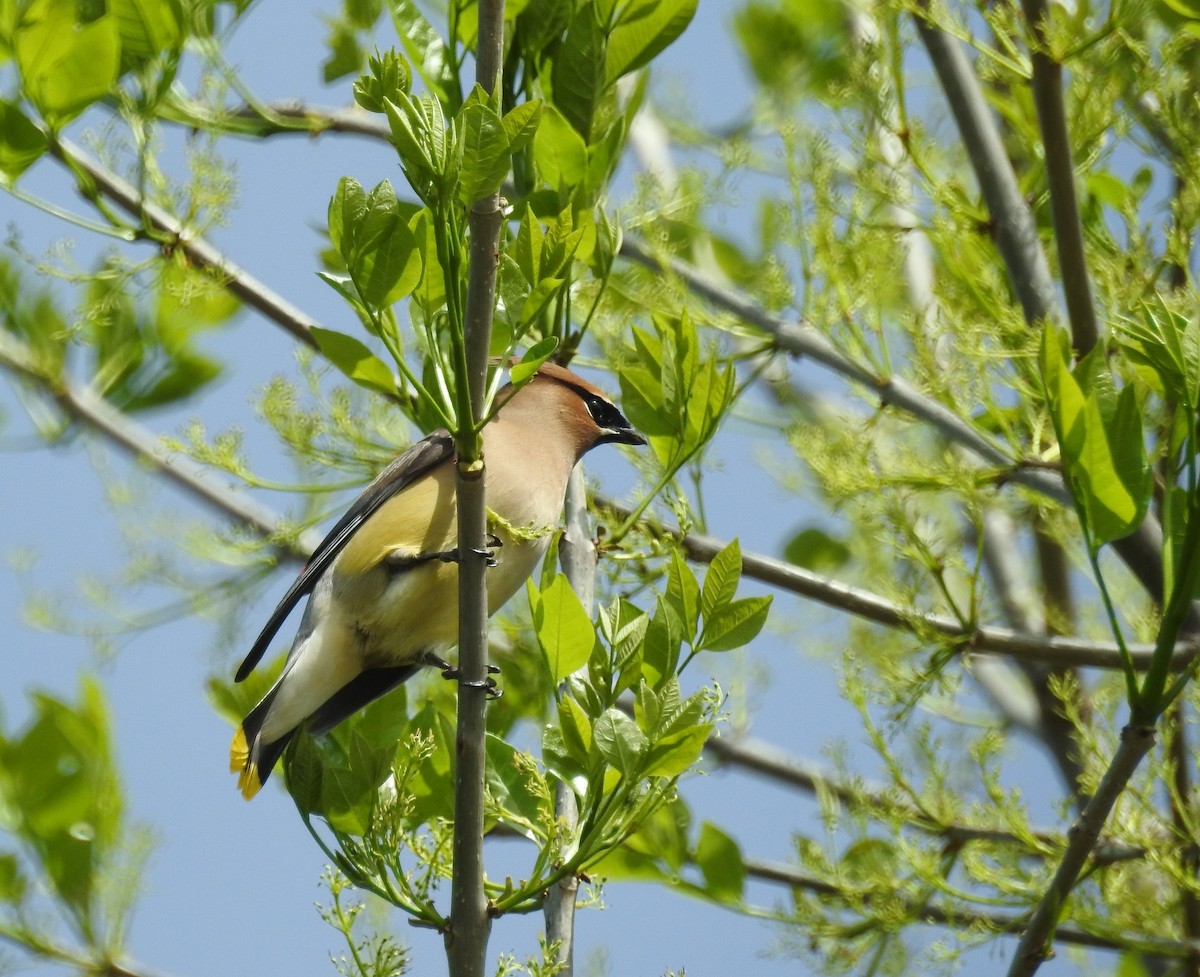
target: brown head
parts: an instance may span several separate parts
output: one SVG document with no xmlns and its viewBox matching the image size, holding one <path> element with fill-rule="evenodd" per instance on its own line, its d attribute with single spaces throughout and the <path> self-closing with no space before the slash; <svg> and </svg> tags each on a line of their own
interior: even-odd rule
<svg viewBox="0 0 1200 977">
<path fill-rule="evenodd" d="M 551 363 L 544 363 L 529 382 L 515 392 L 508 385 L 497 394 L 497 401 L 501 406 L 497 417 L 501 424 L 516 424 L 532 432 L 541 432 L 544 436 L 565 441 L 573 463 L 594 447 L 603 443 L 646 444 L 645 438 L 633 428 L 617 406 L 596 387 L 568 369 Z"/>
</svg>

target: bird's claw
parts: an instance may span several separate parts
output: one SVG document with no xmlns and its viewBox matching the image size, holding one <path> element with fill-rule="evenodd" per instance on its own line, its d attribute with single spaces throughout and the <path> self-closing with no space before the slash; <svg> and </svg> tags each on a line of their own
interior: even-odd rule
<svg viewBox="0 0 1200 977">
<path fill-rule="evenodd" d="M 492 676 L 500 673 L 499 667 L 490 663 L 485 667 L 489 676 L 480 682 L 468 681 L 463 680 L 461 670 L 458 666 L 454 666 L 440 658 L 431 655 L 426 658 L 428 663 L 440 669 L 444 680 L 458 681 L 460 687 L 475 688 L 481 688 L 485 690 L 489 699 L 493 700 L 502 697 L 504 691 L 499 689 L 495 680 Z"/>
<path fill-rule="evenodd" d="M 470 552 L 485 559 L 488 567 L 493 568 L 499 565 L 495 557 L 494 550 L 502 546 L 503 542 L 498 536 L 489 533 L 485 539 L 485 546 L 471 549 Z M 460 563 L 460 552 L 457 548 L 437 554 L 437 559 L 447 563 Z"/>
</svg>

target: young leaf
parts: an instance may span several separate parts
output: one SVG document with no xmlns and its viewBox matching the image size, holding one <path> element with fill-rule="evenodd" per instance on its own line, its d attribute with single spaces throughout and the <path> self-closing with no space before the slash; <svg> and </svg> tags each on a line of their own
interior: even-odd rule
<svg viewBox="0 0 1200 977">
<path fill-rule="evenodd" d="M 682 640 L 682 628 L 675 610 L 660 596 L 657 600 L 656 610 L 646 629 L 642 647 L 642 673 L 652 688 L 658 688 L 673 676 L 679 657 Z"/>
<path fill-rule="evenodd" d="M 705 650 L 715 652 L 732 650 L 747 644 L 755 638 L 765 624 L 772 600 L 771 595 L 734 600 L 718 609 L 711 618 L 707 618 L 698 645 Z"/>
<path fill-rule="evenodd" d="M 459 184 L 459 199 L 465 206 L 497 192 L 510 169 L 511 151 L 505 127 L 499 114 L 478 85 L 465 102 L 460 118 L 461 124 L 463 158 Z"/>
<path fill-rule="evenodd" d="M 320 350 L 336 368 L 357 384 L 371 390 L 393 396 L 396 392 L 395 380 L 390 369 L 363 344 L 353 337 L 328 329 L 313 327 L 312 331 Z"/>
<path fill-rule="evenodd" d="M 587 662 L 595 644 L 595 632 L 591 621 L 565 576 L 559 574 L 545 591 L 535 593 L 530 580 L 529 587 L 535 633 L 546 657 L 552 680 L 555 686 Z"/>
<path fill-rule="evenodd" d="M 646 763 L 641 775 L 648 777 L 677 777 L 691 769 L 701 755 L 704 746 L 713 731 L 713 726 L 709 723 L 701 723 L 663 736 L 652 745 L 646 755 Z"/>
<path fill-rule="evenodd" d="M 592 122 L 599 102 L 606 89 L 606 38 L 604 27 L 598 22 L 596 4 L 588 2 L 578 5 L 565 37 L 554 58 L 552 70 L 552 87 L 555 105 L 581 138 L 582 143 L 590 142 Z M 566 186 L 573 186 L 583 180 L 582 172 L 577 180 L 568 180 Z M 550 185 L 561 188 L 562 184 L 550 179 Z"/>
<path fill-rule="evenodd" d="M 562 114 L 551 106 L 547 106 L 534 139 L 534 153 L 536 163 L 542 176 L 551 187 L 557 190 L 568 190 L 582 183 L 587 174 L 588 159 L 587 148 L 583 139 Z"/>
<path fill-rule="evenodd" d="M 637 0 L 626 7 L 619 22 L 608 39 L 605 72 L 606 84 L 611 85 L 622 76 L 645 65 L 680 36 L 692 20 L 697 8 L 698 0 Z"/>
<path fill-rule="evenodd" d="M 694 574 L 679 549 L 674 549 L 668 569 L 666 597 L 678 614 L 682 627 L 682 639 L 691 644 L 695 637 L 699 622 L 700 604 L 700 587 Z"/>
<path fill-rule="evenodd" d="M 110 92 L 119 75 L 121 50 L 118 20 L 113 13 L 106 14 L 84 23 L 79 22 L 75 0 L 35 0 L 25 8 L 14 34 L 12 43 L 23 84 L 30 99 L 44 115 L 58 122 L 65 122 Z"/>
<path fill-rule="evenodd" d="M 632 779 L 640 775 L 641 760 L 649 745 L 647 739 L 632 719 L 619 710 L 609 708 L 599 717 L 593 727 L 593 741 L 604 759 L 625 778 Z"/>
<path fill-rule="evenodd" d="M 530 100 L 517 105 L 504 116 L 502 121 L 510 155 L 523 149 L 533 140 L 542 116 L 543 104 L 540 100 Z"/>
<path fill-rule="evenodd" d="M 567 695 L 560 698 L 558 710 L 563 745 L 574 760 L 582 766 L 587 766 L 592 744 L 592 724 L 585 711 L 572 695 Z"/>
<path fill-rule="evenodd" d="M 742 559 L 739 540 L 735 538 L 711 560 L 705 578 L 700 600 L 701 612 L 705 620 L 705 626 L 707 631 L 710 619 L 732 600 L 736 593 L 742 570 Z"/>
<path fill-rule="evenodd" d="M 28 119 L 16 104 L 7 100 L 0 100 L 0 173 L 6 181 L 12 182 L 45 152 L 47 145 L 46 137 L 38 127 Z"/>
<path fill-rule="evenodd" d="M 706 891 L 714 900 L 728 904 L 739 904 L 743 898 L 746 875 L 745 865 L 736 842 L 713 824 L 704 821 L 696 848 L 694 858 L 704 878 Z"/>
<path fill-rule="evenodd" d="M 320 805 L 322 793 L 323 766 L 321 756 L 315 745 L 311 736 L 301 735 L 294 738 L 284 756 L 284 767 L 288 790 L 300 811 L 305 814 L 320 813 Z"/>
<path fill-rule="evenodd" d="M 546 336 L 533 345 L 524 355 L 518 363 L 513 366 L 510 372 L 510 377 L 514 386 L 520 387 L 553 355 L 559 344 L 558 336 Z"/>
</svg>

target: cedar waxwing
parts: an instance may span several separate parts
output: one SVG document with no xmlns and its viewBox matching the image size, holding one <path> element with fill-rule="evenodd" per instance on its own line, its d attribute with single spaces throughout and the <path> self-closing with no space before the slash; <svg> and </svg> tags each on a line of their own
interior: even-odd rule
<svg viewBox="0 0 1200 977">
<path fill-rule="evenodd" d="M 324 732 L 413 675 L 424 664 L 448 668 L 438 656 L 458 642 L 457 522 L 453 439 L 442 429 L 408 448 L 366 488 L 324 539 L 267 622 L 235 676 L 239 682 L 255 667 L 283 622 L 305 593 L 310 596 L 281 676 L 238 728 L 231 747 L 231 767 L 247 800 L 259 790 L 297 728 L 307 720 L 312 733 Z M 591 384 L 560 366 L 546 364 L 515 394 L 510 384 L 497 393 L 498 411 L 483 430 L 487 506 L 499 519 L 489 519 L 488 614 L 497 611 L 528 578 L 543 555 L 561 515 L 569 474 L 582 455 L 606 441 L 637 445 L 645 443 L 616 406 Z"/>
</svg>

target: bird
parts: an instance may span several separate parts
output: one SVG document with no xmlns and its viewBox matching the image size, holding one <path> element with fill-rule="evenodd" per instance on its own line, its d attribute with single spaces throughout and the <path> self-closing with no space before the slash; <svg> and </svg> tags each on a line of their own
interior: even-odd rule
<svg viewBox="0 0 1200 977">
<path fill-rule="evenodd" d="M 253 670 L 292 611 L 306 594 L 309 598 L 280 677 L 237 728 L 231 746 L 230 767 L 246 800 L 258 793 L 290 740 L 305 723 L 312 734 L 325 732 L 430 664 L 454 674 L 441 656 L 458 642 L 458 570 L 455 442 L 443 428 L 410 446 L 375 478 L 324 538 L 265 624 L 235 676 L 239 683 Z M 500 608 L 532 574 L 560 520 L 570 473 L 584 453 L 603 443 L 643 445 L 647 442 L 609 398 L 574 372 L 547 361 L 522 386 L 506 385 L 496 395 L 497 410 L 482 429 L 486 501 L 489 512 L 487 591 L 489 616 Z"/>
</svg>

